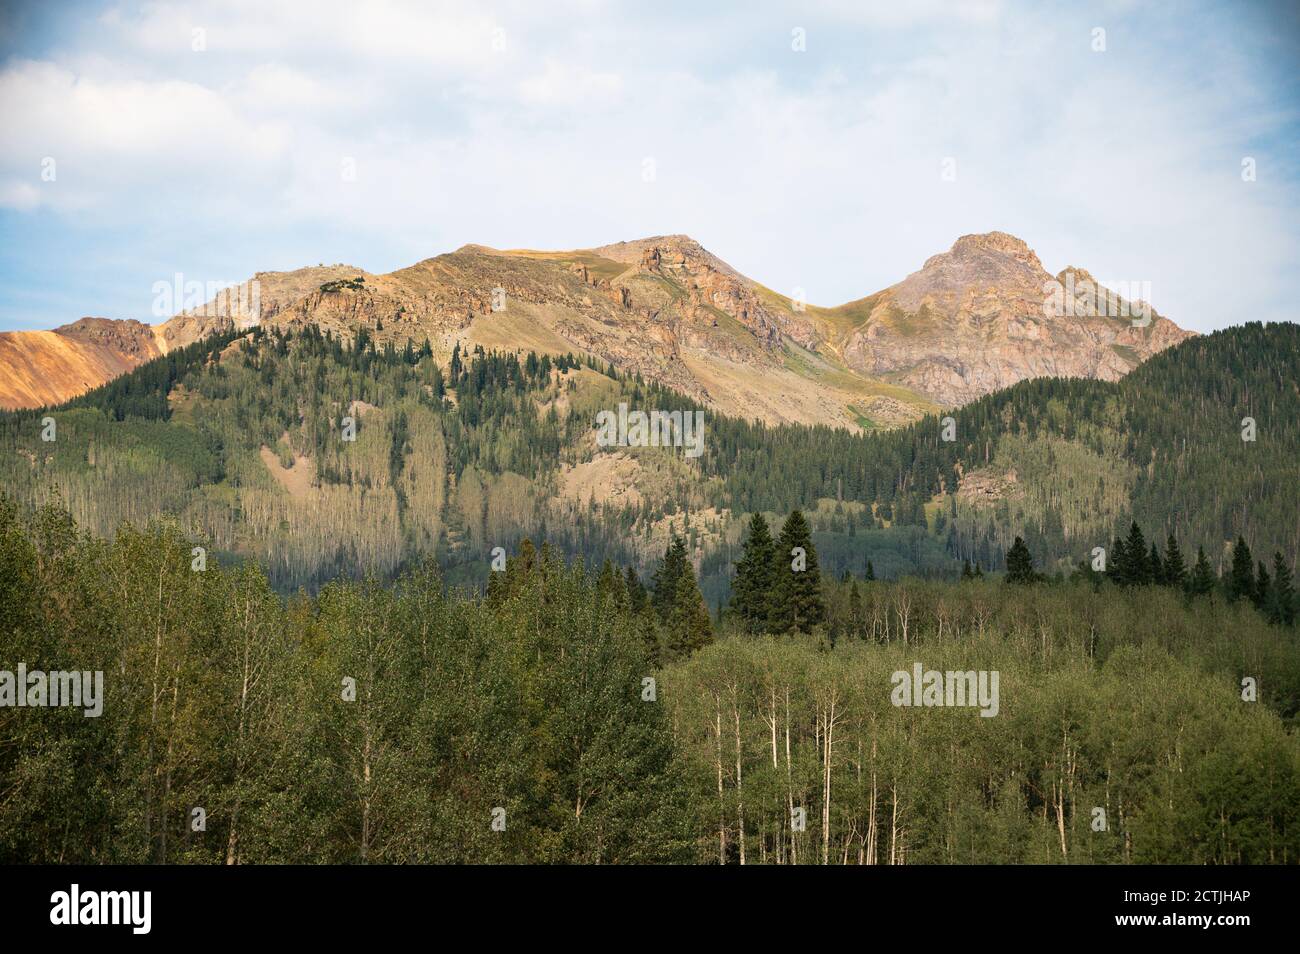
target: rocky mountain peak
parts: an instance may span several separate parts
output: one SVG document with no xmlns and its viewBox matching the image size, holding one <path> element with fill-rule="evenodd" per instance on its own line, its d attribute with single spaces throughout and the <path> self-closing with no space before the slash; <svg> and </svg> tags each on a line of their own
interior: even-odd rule
<svg viewBox="0 0 1300 954">
<path fill-rule="evenodd" d="M 1188 335 L 1164 318 L 1137 325 L 1067 306 L 1060 316 L 1045 315 L 1045 286 L 1053 280 L 1026 242 L 1003 231 L 962 236 L 900 283 L 837 308 L 816 307 L 784 297 L 738 272 L 687 234 L 660 235 L 569 251 L 501 250 L 473 243 L 382 276 L 341 264 L 256 274 L 259 307 L 251 320 L 278 325 L 312 324 L 343 337 L 364 326 L 383 344 L 426 341 L 445 359 L 455 345 L 589 353 L 734 413 L 836 425 L 864 416 L 880 425 L 902 423 L 935 406 L 956 406 L 1027 377 L 1050 375 L 1115 379 L 1152 354 Z M 244 296 L 227 293 L 156 326 L 88 318 L 56 332 L 0 335 L 0 369 L 22 383 L 0 393 L 10 406 L 33 406 L 74 395 L 150 358 L 232 325 L 244 327 Z M 77 373 L 51 376 L 49 369 L 70 365 L 69 345 L 77 346 Z M 1092 279 L 1088 272 L 1072 267 L 1059 274 L 1077 284 Z"/>
<path fill-rule="evenodd" d="M 984 282 L 993 283 L 1040 284 L 1049 277 L 1037 255 L 1023 240 L 1003 232 L 994 232 L 966 235 L 959 238 L 947 252 L 931 256 L 916 275 L 930 275 L 932 280 L 926 285 L 942 283 L 962 286 Z"/>
<path fill-rule="evenodd" d="M 974 233 L 961 236 L 955 241 L 948 254 L 958 258 L 968 258 L 990 253 L 1006 255 L 1026 263 L 1041 265 L 1035 253 L 1022 239 L 1001 231 L 992 231 L 985 233 Z"/>
<path fill-rule="evenodd" d="M 1075 283 L 1087 281 L 1095 284 L 1098 282 L 1091 273 L 1086 269 L 1070 265 L 1059 271 L 1055 277 L 1056 281 L 1064 283 L 1069 275 L 1073 275 L 1073 279 Z"/>
<path fill-rule="evenodd" d="M 1003 299 L 1041 299 L 1043 284 L 1051 279 L 1037 256 L 1024 241 L 1006 233 L 994 232 L 966 235 L 958 239 L 949 251 L 929 257 L 920 270 L 910 275 L 892 289 L 898 306 L 909 312 L 917 311 L 924 303 L 950 316 L 966 305 L 971 295 L 980 295 L 994 288 Z"/>
</svg>

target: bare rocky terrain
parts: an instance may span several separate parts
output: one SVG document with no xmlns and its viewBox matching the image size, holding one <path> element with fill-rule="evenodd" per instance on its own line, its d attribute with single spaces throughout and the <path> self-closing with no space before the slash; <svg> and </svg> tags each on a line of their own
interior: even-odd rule
<svg viewBox="0 0 1300 954">
<path fill-rule="evenodd" d="M 941 407 L 956 406 L 1030 376 L 1053 375 L 1116 379 L 1150 356 L 1190 335 L 1158 314 L 1143 326 L 1125 318 L 1089 314 L 1071 298 L 1063 316 L 1044 314 L 1045 290 L 1054 279 L 1024 242 L 1002 232 L 964 236 L 897 285 L 833 309 L 794 302 L 744 276 L 685 235 L 659 236 L 575 251 L 498 250 L 472 244 L 382 276 L 343 264 L 256 274 L 258 313 L 249 313 L 247 288 L 224 293 L 206 306 L 183 312 L 153 328 L 134 320 L 87 319 L 54 331 L 0 333 L 0 407 L 33 407 L 66 400 L 170 349 L 228 327 L 315 325 L 348 338 L 363 327 L 381 344 L 429 343 L 444 360 L 456 345 L 521 351 L 584 352 L 682 391 L 725 413 L 775 422 L 819 423 L 851 428 L 893 427 Z M 1083 270 L 1066 270 L 1057 280 L 1091 281 Z"/>
</svg>

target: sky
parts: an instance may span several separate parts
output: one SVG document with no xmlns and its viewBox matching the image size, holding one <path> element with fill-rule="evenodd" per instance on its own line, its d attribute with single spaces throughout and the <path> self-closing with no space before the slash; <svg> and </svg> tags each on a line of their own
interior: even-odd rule
<svg viewBox="0 0 1300 954">
<path fill-rule="evenodd" d="M 1300 3 L 1017 3 L 998 0 L 702 4 L 697 2 L 402 3 L 395 0 L 241 0 L 141 3 L 4 3 L 0 3 L 0 330 L 53 327 L 88 315 L 156 321 L 157 282 L 239 282 L 260 271 L 342 262 L 381 274 L 472 243 L 504 248 L 574 249 L 659 234 L 686 233 L 750 278 L 829 307 L 893 285 L 963 234 L 1001 229 L 1025 240 L 1051 272 L 1082 266 L 1103 282 L 1148 283 L 1153 307 L 1185 327 L 1204 332 L 1248 320 L 1296 321 L 1294 282 L 1300 235 Z"/>
</svg>

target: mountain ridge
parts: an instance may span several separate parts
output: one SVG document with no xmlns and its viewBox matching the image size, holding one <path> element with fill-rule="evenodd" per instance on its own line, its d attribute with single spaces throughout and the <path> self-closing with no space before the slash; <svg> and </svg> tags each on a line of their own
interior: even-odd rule
<svg viewBox="0 0 1300 954">
<path fill-rule="evenodd" d="M 1152 311 L 1147 326 L 1101 314 L 1076 313 L 1079 296 L 1062 296 L 1063 315 L 1045 314 L 1050 284 L 1072 275 L 1080 282 L 1093 281 L 1086 271 L 1071 267 L 1052 277 L 1023 239 L 997 231 L 964 235 L 899 282 L 858 300 L 827 308 L 784 296 L 745 276 L 686 234 L 661 235 L 566 251 L 495 249 L 473 243 L 380 276 L 346 264 L 264 273 L 152 328 L 158 354 L 228 327 L 314 324 L 333 334 L 351 338 L 362 327 L 380 343 L 428 342 L 443 362 L 455 347 L 585 353 L 686 393 L 720 411 L 767 421 L 820 424 L 856 429 L 899 426 L 941 407 L 956 407 L 1028 376 L 1055 375 L 1115 380 L 1147 358 L 1192 334 Z M 78 361 L 64 355 L 63 342 L 7 339 L 0 333 L 0 368 L 19 368 L 0 389 L 0 407 L 29 407 L 66 400 L 155 355 L 150 349 L 72 347 L 89 353 Z M 33 387 L 34 366 L 43 367 L 43 387 Z"/>
</svg>

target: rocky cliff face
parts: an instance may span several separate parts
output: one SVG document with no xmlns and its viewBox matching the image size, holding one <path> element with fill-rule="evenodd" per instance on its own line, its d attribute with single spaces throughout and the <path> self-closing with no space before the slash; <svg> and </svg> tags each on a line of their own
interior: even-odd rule
<svg viewBox="0 0 1300 954">
<path fill-rule="evenodd" d="M 328 282 L 342 282 L 366 276 L 362 269 L 341 265 L 306 267 L 288 272 L 260 272 L 247 282 L 220 292 L 200 307 L 183 311 L 158 326 L 158 336 L 164 351 L 185 346 L 206 335 L 235 326 L 245 328 L 273 318 Z"/>
<path fill-rule="evenodd" d="M 841 309 L 856 314 L 857 324 L 841 347 L 847 363 L 856 370 L 916 389 L 945 406 L 957 406 L 1026 378 L 1038 376 L 1086 377 L 1115 380 L 1153 354 L 1191 335 L 1138 301 L 1129 301 L 1100 287 L 1086 271 L 1069 268 L 1052 277 L 1024 242 L 1003 232 L 962 236 L 948 252 L 928 258 L 922 269 L 892 287 Z"/>
<path fill-rule="evenodd" d="M 1189 334 L 1156 314 L 1146 324 L 1096 312 L 1091 275 L 1071 268 L 1053 278 L 1025 243 L 1005 233 L 964 236 L 902 282 L 862 300 L 829 309 L 794 303 L 740 274 L 685 235 L 660 236 L 571 252 L 503 251 L 471 245 L 383 276 L 341 264 L 255 275 L 256 295 L 246 285 L 151 329 L 139 323 L 88 319 L 55 332 L 0 335 L 0 365 L 17 375 L 0 396 L 16 407 L 65 399 L 160 353 L 231 325 L 317 326 L 348 339 L 362 327 L 380 343 L 429 342 L 444 359 L 455 345 L 548 352 L 582 351 L 692 395 L 721 411 L 751 418 L 844 426 L 896 426 L 942 406 L 955 406 L 1029 376 L 1064 375 L 1112 379 Z M 1044 310 L 1053 280 L 1062 284 L 1055 315 Z M 14 335 L 57 335 L 62 351 L 48 342 Z M 41 391 L 44 365 L 60 383 Z"/>
<path fill-rule="evenodd" d="M 689 295 L 685 313 L 694 320 L 706 320 L 709 308 L 724 312 L 749 330 L 767 348 L 779 347 L 783 335 L 806 348 L 815 349 L 820 339 L 810 322 L 798 320 L 790 310 L 765 303 L 759 296 L 757 285 L 708 252 L 697 242 L 685 235 L 671 235 L 615 244 L 594 249 L 595 254 L 636 267 L 640 273 L 661 276 L 680 286 Z"/>
</svg>

